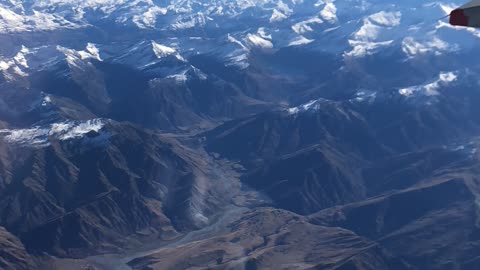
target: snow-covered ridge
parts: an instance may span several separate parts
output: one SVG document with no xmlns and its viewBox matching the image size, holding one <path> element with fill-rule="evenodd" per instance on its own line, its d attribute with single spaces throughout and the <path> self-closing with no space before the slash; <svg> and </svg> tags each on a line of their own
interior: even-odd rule
<svg viewBox="0 0 480 270">
<path fill-rule="evenodd" d="M 321 108 L 321 104 L 326 100 L 322 99 L 319 99 L 317 100 L 312 100 L 306 103 L 299 106 L 288 108 L 287 111 L 290 114 L 296 114 L 308 111 L 315 111 L 320 109 Z"/>
<path fill-rule="evenodd" d="M 0 55 L 0 72 L 8 82 L 13 82 L 28 76 L 36 72 L 50 68 L 57 63 L 64 60 L 72 67 L 83 67 L 91 63 L 91 60 L 103 61 L 100 50 L 95 43 L 87 43 L 85 49 L 81 50 L 77 50 L 58 45 L 46 45 L 38 47 L 29 47 L 22 45 L 14 55 Z"/>
<path fill-rule="evenodd" d="M 305 1 L 279 0 L 217 0 L 213 1 L 191 0 L 154 1 L 150 0 L 87 0 L 83 1 L 69 0 L 50 0 L 32 1 L 32 4 L 21 1 L 12 2 L 8 0 L 0 0 L 0 32 L 14 32 L 52 30 L 62 28 L 73 28 L 85 26 L 92 24 L 92 15 L 96 14 L 98 18 L 116 22 L 121 25 L 136 25 L 139 29 L 152 28 L 178 30 L 190 29 L 196 27 L 204 27 L 208 21 L 213 21 L 215 17 L 234 18 L 251 9 L 255 9 L 271 16 L 271 21 L 276 22 L 290 17 L 294 12 L 296 7 L 305 5 Z M 327 3 L 321 15 L 330 20 L 334 20 L 335 6 L 331 3 Z M 161 17 L 167 17 L 168 23 L 157 23 Z"/>
<path fill-rule="evenodd" d="M 287 16 L 276 9 L 274 9 L 271 16 L 269 20 L 271 22 L 269 23 L 279 22 L 284 20 L 288 18 L 288 16 Z"/>
<path fill-rule="evenodd" d="M 310 43 L 314 41 L 315 40 L 305 38 L 305 37 L 300 35 L 300 36 L 293 40 L 289 42 L 288 46 L 296 46 L 305 45 Z"/>
<path fill-rule="evenodd" d="M 167 9 L 165 8 L 161 8 L 157 6 L 152 6 L 154 7 L 150 7 L 147 11 L 142 14 L 136 15 L 133 16 L 132 21 L 140 28 L 154 28 L 156 25 L 158 15 L 159 16 L 166 15 L 167 13 Z"/>
<path fill-rule="evenodd" d="M 363 24 L 353 35 L 353 39 L 349 39 L 349 43 L 352 47 L 352 50 L 345 53 L 345 56 L 350 57 L 362 57 L 373 54 L 380 48 L 392 44 L 393 40 L 389 39 L 388 32 L 392 30 L 392 28 L 399 26 L 401 22 L 402 14 L 400 11 L 390 12 L 381 11 L 373 14 L 367 17 L 363 20 Z"/>
<path fill-rule="evenodd" d="M 273 44 L 272 43 L 268 38 L 264 36 L 265 37 L 260 36 L 260 34 L 248 34 L 244 40 L 247 45 L 251 48 L 261 48 L 266 49 L 273 48 Z"/>
<path fill-rule="evenodd" d="M 329 53 L 342 55 L 347 59 L 369 56 L 388 48 L 401 48 L 407 58 L 411 58 L 459 50 L 462 48 L 452 42 L 451 33 L 457 32 L 470 33 L 480 37 L 480 31 L 454 28 L 433 20 L 431 24 L 420 22 L 439 17 L 457 4 L 442 0 L 432 3 L 416 3 L 412 1 L 392 4 L 392 0 L 384 2 L 374 2 L 370 0 L 319 0 L 315 1 L 287 0 L 217 0 L 213 1 L 191 0 L 154 1 L 148 0 L 119 1 L 107 0 L 88 0 L 79 2 L 71 0 L 50 0 L 34 1 L 33 6 L 27 5 L 25 1 L 14 1 L 0 0 L 0 8 L 6 11 L 0 14 L 0 27 L 4 19 L 3 26 L 21 31 L 27 17 L 35 14 L 32 10 L 40 13 L 63 18 L 54 22 L 60 23 L 65 17 L 77 27 L 89 25 L 97 27 L 108 34 L 108 24 L 94 24 L 103 21 L 129 27 L 124 29 L 132 30 L 131 25 L 147 30 L 139 30 L 137 34 L 142 39 L 141 33 L 147 33 L 146 42 L 138 48 L 128 52 L 132 45 L 131 40 L 122 40 L 115 44 L 94 45 L 90 44 L 84 49 L 77 51 L 60 42 L 58 48 L 62 55 L 52 55 L 58 58 L 65 56 L 70 64 L 80 65 L 90 59 L 112 61 L 131 66 L 143 68 L 159 62 L 163 58 L 173 55 L 183 62 L 194 54 L 207 54 L 216 56 L 227 66 L 234 66 L 244 68 L 249 65 L 250 50 L 255 48 L 270 49 L 280 49 L 289 46 L 301 46 L 309 44 L 308 48 L 323 50 Z M 12 59 L 11 54 L 9 59 L 0 59 L 0 71 L 10 74 L 10 78 L 27 74 L 26 68 Z M 225 39 L 237 45 L 225 44 Z M 30 67 L 30 57 L 24 58 Z M 60 28 L 70 25 L 61 23 Z M 154 37 L 156 42 L 149 43 Z M 114 47 L 122 42 L 122 46 Z"/>
<path fill-rule="evenodd" d="M 21 50 L 11 59 L 4 58 L 0 57 L 0 72 L 3 72 L 7 80 L 13 80 L 16 75 L 21 76 L 27 76 L 26 71 L 29 67 L 26 57 L 30 52 L 29 48 L 22 46 Z"/>
<path fill-rule="evenodd" d="M 418 94 L 429 96 L 434 96 L 439 94 L 439 90 L 443 87 L 446 87 L 457 80 L 458 76 L 456 72 L 441 72 L 436 79 L 432 82 L 422 85 L 413 86 L 405 88 L 399 89 L 398 93 L 404 96 L 409 97 L 413 95 Z"/>
<path fill-rule="evenodd" d="M 421 41 L 416 41 L 413 37 L 409 37 L 405 38 L 402 42 L 402 50 L 407 56 L 411 58 L 423 54 L 434 53 L 435 55 L 439 55 L 444 52 L 450 51 L 454 51 L 458 49 L 457 46 L 451 45 L 446 42 L 438 37 L 434 36 L 427 40 Z"/>
<path fill-rule="evenodd" d="M 337 13 L 337 9 L 334 3 L 330 2 L 328 3 L 326 3 L 324 7 L 320 13 L 321 17 L 325 20 L 331 23 L 336 23 L 338 20 L 336 13 Z"/>
<path fill-rule="evenodd" d="M 61 46 L 57 46 L 57 50 L 62 53 L 63 53 L 66 58 L 67 63 L 72 67 L 81 67 L 85 64 L 87 64 L 90 62 L 85 62 L 83 61 L 93 59 L 98 61 L 102 61 L 99 50 L 96 46 L 95 44 L 89 43 L 88 43 L 85 49 L 86 50 L 82 50 L 78 51 L 73 49 L 66 48 Z"/>
<path fill-rule="evenodd" d="M 298 34 L 304 34 L 309 32 L 313 32 L 313 30 L 312 25 L 317 24 L 321 24 L 324 22 L 318 17 L 314 17 L 303 21 L 299 22 L 295 24 L 292 26 L 292 30 Z"/>
<path fill-rule="evenodd" d="M 81 121 L 71 121 L 56 123 L 43 127 L 38 126 L 27 129 L 6 129 L 0 130 L 0 137 L 3 137 L 3 140 L 9 143 L 27 146 L 48 146 L 50 140 L 59 140 L 63 141 L 68 140 L 82 138 L 91 132 L 99 132 L 105 127 L 105 120 L 99 119 L 91 119 L 93 120 Z"/>
<path fill-rule="evenodd" d="M 77 51 L 73 49 L 66 48 L 61 46 L 57 46 L 57 50 L 63 53 L 67 58 L 67 60 L 78 60 L 95 59 L 99 61 L 102 61 L 99 50 L 96 46 L 95 44 L 89 43 L 88 43 L 85 50 Z"/>
<path fill-rule="evenodd" d="M 69 29 L 77 28 L 82 26 L 82 24 L 72 22 L 67 20 L 63 17 L 56 14 L 46 13 L 35 10 L 33 10 L 31 14 L 28 15 L 14 12 L 14 11 L 4 7 L 0 5 L 0 33 L 24 32 L 27 31 L 40 31 L 53 30 L 61 28 L 71 28 Z"/>
<path fill-rule="evenodd" d="M 156 41 L 152 41 L 152 47 L 155 54 L 158 58 L 162 58 L 167 57 L 167 56 L 176 54 L 178 52 L 173 48 L 169 47 L 155 42 Z"/>
</svg>

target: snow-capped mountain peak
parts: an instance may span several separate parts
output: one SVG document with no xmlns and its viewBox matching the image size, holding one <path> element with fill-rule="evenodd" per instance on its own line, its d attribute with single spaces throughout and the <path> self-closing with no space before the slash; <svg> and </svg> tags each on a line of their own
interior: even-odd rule
<svg viewBox="0 0 480 270">
<path fill-rule="evenodd" d="M 154 41 L 152 41 L 152 47 L 154 52 L 158 58 L 162 58 L 167 57 L 167 56 L 176 54 L 177 52 L 175 49 L 161 44 L 159 44 Z"/>
<path fill-rule="evenodd" d="M 178 53 L 176 49 L 157 43 L 154 41 L 152 41 L 152 48 L 155 54 L 159 59 L 167 57 L 171 55 L 173 55 L 179 60 L 183 62 L 186 62 L 186 60 Z"/>
<path fill-rule="evenodd" d="M 100 53 L 98 49 L 95 44 L 89 43 L 88 43 L 85 49 L 77 51 L 77 50 L 66 48 L 61 46 L 57 46 L 57 50 L 65 55 L 66 59 L 66 60 L 70 66 L 76 67 L 80 67 L 86 63 L 89 63 L 84 61 L 88 60 L 93 59 L 93 60 L 102 61 L 102 58 L 100 57 Z"/>
</svg>

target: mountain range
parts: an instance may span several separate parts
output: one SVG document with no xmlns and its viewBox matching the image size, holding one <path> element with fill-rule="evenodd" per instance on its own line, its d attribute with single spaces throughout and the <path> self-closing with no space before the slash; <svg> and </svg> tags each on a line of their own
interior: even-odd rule
<svg viewBox="0 0 480 270">
<path fill-rule="evenodd" d="M 443 269 L 476 270 L 480 265 L 478 150 L 480 129 L 480 87 L 477 45 L 480 40 L 479 30 L 450 26 L 441 18 L 463 3 L 456 1 L 384 1 L 380 3 L 369 0 L 208 0 L 87 0 L 82 2 L 66 0 L 0 0 L 0 270 L 45 270 L 294 269 L 357 270 Z"/>
</svg>

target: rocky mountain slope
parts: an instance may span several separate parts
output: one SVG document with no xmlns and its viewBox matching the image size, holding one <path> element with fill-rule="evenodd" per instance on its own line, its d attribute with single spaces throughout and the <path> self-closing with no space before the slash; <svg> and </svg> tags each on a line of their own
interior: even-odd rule
<svg viewBox="0 0 480 270">
<path fill-rule="evenodd" d="M 244 213 L 240 219 L 228 224 L 229 230 L 224 234 L 198 242 L 163 250 L 151 256 L 134 260 L 129 264 L 135 269 L 198 269 L 266 269 L 270 268 L 283 269 L 374 269 L 411 269 L 408 264 L 386 252 L 382 247 L 356 235 L 350 231 L 338 228 L 318 226 L 310 223 L 303 217 L 282 210 L 266 208 L 261 208 L 256 210 Z M 189 260 L 183 260 L 184 256 L 188 256 Z"/>
<path fill-rule="evenodd" d="M 459 1 L 406 2 L 351 0 L 319 1 L 279 0 L 232 1 L 164 0 L 106 1 L 32 0 L 26 1 L 0 0 L 0 211 L 0 269 L 90 270 L 161 269 L 476 269 L 478 265 L 478 168 L 479 100 L 478 30 L 451 27 L 440 18 L 459 5 Z"/>
<path fill-rule="evenodd" d="M 13 145 L 3 145 L 1 187 L 1 223 L 11 232 L 18 235 L 31 253 L 48 252 L 53 255 L 64 256 L 81 256 L 92 253 L 118 250 L 118 246 L 125 245 L 127 236 L 149 234 L 157 234 L 160 239 L 174 237 L 178 231 L 202 227 L 209 222 L 207 218 L 223 207 L 224 202 L 234 195 L 235 182 L 229 183 L 225 177 L 223 185 L 229 185 L 230 195 L 225 195 L 224 186 L 206 180 L 216 175 L 208 163 L 208 159 L 181 146 L 172 138 L 166 138 L 154 133 L 140 130 L 130 125 L 110 122 L 98 130 L 90 130 L 81 138 L 68 133 L 52 134 L 55 130 L 61 131 L 59 126 L 54 126 L 44 138 L 39 136 L 35 138 L 36 147 L 25 146 L 33 132 L 42 132 L 24 130 L 8 135 Z"/>
<path fill-rule="evenodd" d="M 25 248 L 21 242 L 15 236 L 11 234 L 2 227 L 0 230 L 0 245 L 1 249 L 0 256 L 0 265 L 1 269 L 9 270 L 18 269 L 34 269 L 36 266 L 34 262 L 32 257 L 26 252 Z"/>
</svg>

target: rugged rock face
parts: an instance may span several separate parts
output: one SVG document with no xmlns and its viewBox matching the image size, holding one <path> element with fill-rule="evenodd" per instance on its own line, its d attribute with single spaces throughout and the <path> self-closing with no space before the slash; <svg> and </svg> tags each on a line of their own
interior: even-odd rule
<svg viewBox="0 0 480 270">
<path fill-rule="evenodd" d="M 126 236 L 145 233 L 158 233 L 159 237 L 168 239 L 175 236 L 177 230 L 203 226 L 208 219 L 228 197 L 223 195 L 221 186 L 216 187 L 206 180 L 210 173 L 206 160 L 178 144 L 174 139 L 165 138 L 151 132 L 139 130 L 129 125 L 112 123 L 97 132 L 91 131 L 86 137 L 64 141 L 53 138 L 43 147 L 33 148 L 18 146 L 8 147 L 2 159 L 1 223 L 10 231 L 20 236 L 28 249 L 34 252 L 47 252 L 63 256 L 75 256 L 90 253 L 95 250 L 104 252 L 117 250 L 117 246 L 125 244 Z"/>
<path fill-rule="evenodd" d="M 206 138 L 206 148 L 213 153 L 240 162 L 248 171 L 242 175 L 242 181 L 246 184 L 262 191 L 270 196 L 277 206 L 303 214 L 307 214 L 336 205 L 360 200 L 398 189 L 403 189 L 416 182 L 428 177 L 438 169 L 468 159 L 471 151 L 475 152 L 475 145 L 455 147 L 455 141 L 467 141 L 477 134 L 480 122 L 474 120 L 466 122 L 460 119 L 472 119 L 476 111 L 465 109 L 473 106 L 476 94 L 469 101 L 463 101 L 463 96 L 472 95 L 459 91 L 447 93 L 449 99 L 438 100 L 435 107 L 419 107 L 403 102 L 390 104 L 389 108 L 385 108 L 385 100 L 379 97 L 371 103 L 359 103 L 351 100 L 338 102 L 323 100 L 313 101 L 297 107 L 260 114 L 247 118 L 230 122 L 204 134 Z M 373 115 L 367 109 L 378 108 L 384 115 Z M 461 104 L 460 109 L 455 110 L 450 103 Z M 393 123 L 385 119 L 396 119 Z"/>
<path fill-rule="evenodd" d="M 354 125 L 344 119 L 334 127 L 348 125 L 340 129 L 332 128 L 312 133 L 318 136 L 306 141 L 301 133 L 330 126 L 327 120 L 317 121 L 324 114 L 335 115 L 333 108 L 320 102 L 294 108 L 287 112 L 277 112 L 229 123 L 207 134 L 207 149 L 246 165 L 247 171 L 241 178 L 244 183 L 262 191 L 270 197 L 274 206 L 303 214 L 321 211 L 310 216 L 309 221 L 318 225 L 349 230 L 377 244 L 390 253 L 401 258 L 414 269 L 471 269 L 476 264 L 478 199 L 479 189 L 477 176 L 478 170 L 477 139 L 471 135 L 476 134 L 478 123 L 460 121 L 462 117 L 471 118 L 470 111 L 464 109 L 467 105 L 454 112 L 448 109 L 450 101 L 462 99 L 458 96 L 449 101 L 443 100 L 434 108 L 410 108 L 405 120 L 400 118 L 394 125 L 378 121 L 379 117 L 369 115 L 357 104 L 348 107 L 357 117 Z M 299 150 L 292 151 L 275 138 L 288 138 Z M 231 142 L 245 138 L 246 144 L 236 145 Z M 424 135 L 419 130 L 427 132 L 430 142 L 426 144 Z M 448 126 L 454 134 L 448 135 L 443 129 Z M 393 130 L 400 135 L 391 140 Z M 355 139 L 369 143 L 368 148 Z M 441 147 L 433 147 L 440 142 L 446 143 Z M 360 134 L 349 138 L 344 134 Z M 368 131 L 368 136 L 362 136 L 363 130 Z M 353 133 L 342 132 L 351 128 Z M 371 151 L 376 151 L 376 155 L 370 156 Z M 303 126 L 297 124 L 303 120 Z M 354 269 L 363 269 L 357 265 Z M 384 265 L 380 269 L 389 269 Z M 263 134 L 257 137 L 252 134 Z"/>
<path fill-rule="evenodd" d="M 145 1 L 0 0 L 0 269 L 41 270 L 184 269 L 458 269 L 478 269 L 478 153 L 480 129 L 478 31 L 450 27 L 439 18 L 461 3 L 447 2 L 343 0 L 329 1 L 268 0 L 256 1 L 232 0 L 202 1 L 197 0 Z"/>
<path fill-rule="evenodd" d="M 439 269 L 472 269 L 475 265 L 478 242 L 478 199 L 477 158 L 473 161 L 456 163 L 436 169 L 428 176 L 413 182 L 407 180 L 418 178 L 413 175 L 404 178 L 406 183 L 403 190 L 395 191 L 389 190 L 386 194 L 364 201 L 324 210 L 310 216 L 310 220 L 316 224 L 331 226 L 337 226 L 349 229 L 382 245 L 418 268 Z M 425 173 L 425 165 L 421 163 L 409 165 L 417 170 L 409 170 L 405 173 L 416 171 L 420 174 Z M 398 174 L 394 172 L 383 181 L 393 184 L 398 183 L 398 179 L 395 183 L 387 178 L 395 179 Z"/>
<path fill-rule="evenodd" d="M 270 195 L 275 204 L 279 207 L 302 214 L 312 213 L 318 210 L 339 204 L 359 200 L 365 197 L 365 188 L 362 184 L 362 179 L 358 172 L 358 161 L 352 160 L 334 149 L 317 145 L 280 157 L 279 159 L 265 165 L 243 176 L 242 180 L 248 185 L 265 192 Z"/>
<path fill-rule="evenodd" d="M 24 247 L 21 241 L 7 231 L 2 227 L 0 227 L 0 268 L 7 270 L 21 270 L 34 269 L 35 265 L 32 258 L 27 252 Z"/>
<path fill-rule="evenodd" d="M 358 236 L 347 230 L 314 225 L 308 222 L 304 217 L 282 210 L 266 208 L 262 208 L 257 210 L 246 212 L 238 219 L 227 225 L 227 232 L 212 238 L 185 245 L 164 249 L 157 253 L 147 257 L 136 259 L 129 263 L 134 269 L 236 269 L 266 269 L 270 268 L 285 269 L 411 269 L 405 262 L 388 254 L 384 249 L 376 244 Z"/>
</svg>

